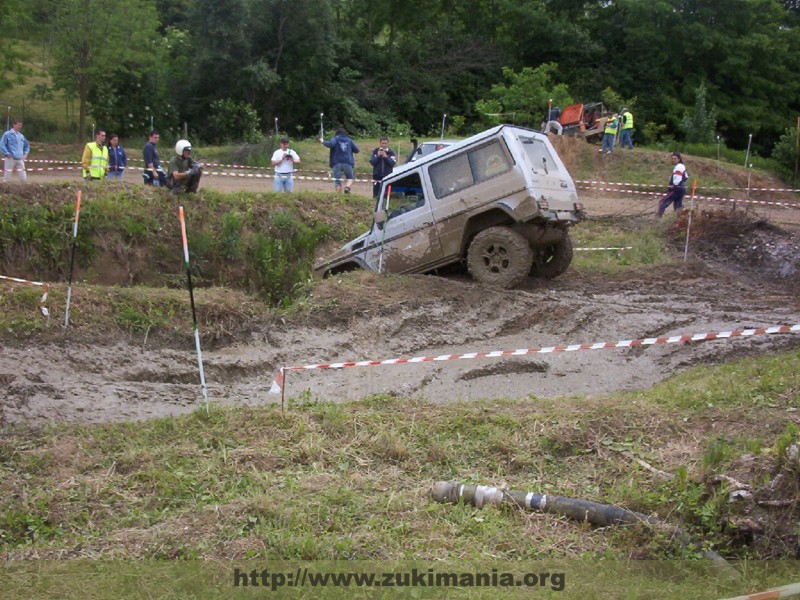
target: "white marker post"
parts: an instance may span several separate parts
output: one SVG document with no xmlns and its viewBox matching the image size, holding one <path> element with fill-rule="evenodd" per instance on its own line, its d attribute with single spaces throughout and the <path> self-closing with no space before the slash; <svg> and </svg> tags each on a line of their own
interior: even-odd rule
<svg viewBox="0 0 800 600">
<path fill-rule="evenodd" d="M 684 257 L 684 264 L 687 260 L 689 240 L 692 221 L 692 217 L 694 208 L 694 203 L 696 187 L 696 179 L 697 178 L 693 179 L 691 200 L 690 203 L 690 209 L 687 226 L 685 246 Z"/>
<path fill-rule="evenodd" d="M 204 398 L 206 414 L 209 415 L 209 406 L 207 388 L 204 373 L 199 332 L 197 324 L 196 314 L 191 275 L 187 239 L 183 205 L 179 206 L 179 215 L 181 230 L 185 267 L 186 267 L 192 314 L 192 318 L 196 349 L 197 353 L 202 394 Z"/>
<path fill-rule="evenodd" d="M 68 283 L 68 288 L 66 302 L 64 328 L 68 327 L 71 296 L 72 281 L 74 266 L 74 262 L 76 250 L 76 239 L 77 235 L 80 209 L 81 195 L 81 190 L 79 190 L 77 196 L 73 227 L 73 235 Z"/>
</svg>

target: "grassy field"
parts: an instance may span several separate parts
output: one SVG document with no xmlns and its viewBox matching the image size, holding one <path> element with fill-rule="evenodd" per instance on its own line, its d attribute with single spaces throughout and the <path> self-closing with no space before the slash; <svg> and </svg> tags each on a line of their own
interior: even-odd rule
<svg viewBox="0 0 800 600">
<path fill-rule="evenodd" d="M 786 461 L 785 448 L 798 441 L 800 430 L 784 420 L 800 389 L 800 353 L 796 352 L 719 367 L 694 369 L 646 392 L 613 397 L 548 400 L 532 397 L 501 402 L 435 405 L 379 395 L 345 405 L 293 400 L 284 415 L 277 407 L 226 409 L 154 421 L 6 431 L 0 444 L 0 538 L 5 559 L 201 559 L 215 564 L 203 577 L 210 598 L 216 582 L 209 574 L 262 561 L 349 561 L 384 570 L 409 563 L 522 569 L 552 561 L 573 577 L 566 598 L 585 593 L 590 570 L 607 569 L 619 579 L 590 580 L 604 598 L 706 598 L 788 581 L 791 562 L 783 562 L 765 574 L 766 564 L 753 563 L 737 581 L 701 564 L 685 566 L 691 577 L 675 581 L 675 564 L 662 562 L 639 576 L 629 559 L 698 559 L 701 547 L 683 546 L 672 531 L 637 527 L 590 530 L 582 524 L 516 509 L 437 504 L 427 495 L 434 480 L 501 484 L 511 489 L 591 499 L 661 516 L 667 523 L 681 523 L 708 548 L 723 550 L 730 558 L 790 558 L 793 551 L 773 542 L 767 547 L 740 546 L 730 525 L 740 519 L 737 507 L 728 502 L 725 484 L 712 484 L 714 474 L 739 475 L 742 454 L 754 455 L 765 485 L 781 469 L 797 476 L 799 466 Z M 654 462 L 673 477 L 667 481 L 646 470 L 632 467 L 628 456 Z M 737 423 L 736 430 L 710 437 L 704 433 L 717 422 Z M 124 586 L 124 575 L 103 579 L 105 585 Z M 119 574 L 132 567 L 123 561 Z"/>
</svg>

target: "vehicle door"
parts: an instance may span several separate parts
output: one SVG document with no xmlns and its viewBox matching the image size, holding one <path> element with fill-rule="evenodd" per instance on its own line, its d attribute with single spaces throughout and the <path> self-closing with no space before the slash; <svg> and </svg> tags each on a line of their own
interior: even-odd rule
<svg viewBox="0 0 800 600">
<path fill-rule="evenodd" d="M 378 208 L 385 211 L 386 219 L 373 233 L 374 244 L 365 252 L 365 259 L 370 268 L 377 271 L 398 273 L 421 272 L 441 259 L 442 251 L 429 200 L 426 196 L 419 169 L 399 178 L 393 178 L 384 183 Z"/>
<path fill-rule="evenodd" d="M 571 207 L 571 194 L 570 185 L 571 179 L 550 145 L 543 137 L 535 134 L 520 134 L 518 138 L 524 151 L 524 159 L 528 164 L 532 186 L 536 193 L 536 197 L 542 196 L 551 203 L 551 209 L 560 207 L 552 203 L 558 203 L 567 202 Z"/>
</svg>

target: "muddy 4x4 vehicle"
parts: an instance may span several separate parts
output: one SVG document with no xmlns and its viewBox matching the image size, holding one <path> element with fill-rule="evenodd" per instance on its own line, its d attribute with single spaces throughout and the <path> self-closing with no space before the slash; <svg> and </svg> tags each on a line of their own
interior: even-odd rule
<svg viewBox="0 0 800 600">
<path fill-rule="evenodd" d="M 572 246 L 568 229 L 585 215 L 578 200 L 574 182 L 546 136 L 526 128 L 502 125 L 459 142 L 400 167 L 383 180 L 370 231 L 349 242 L 333 255 L 315 265 L 315 273 L 324 276 L 360 268 L 380 272 L 405 273 L 424 273 L 464 260 L 471 275 L 481 283 L 508 288 L 517 285 L 529 276 L 553 278 L 566 271 L 572 259 Z"/>
</svg>

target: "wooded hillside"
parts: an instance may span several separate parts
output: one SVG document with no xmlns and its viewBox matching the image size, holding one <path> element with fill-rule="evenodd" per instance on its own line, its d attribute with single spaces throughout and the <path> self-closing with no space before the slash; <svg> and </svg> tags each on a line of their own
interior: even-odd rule
<svg viewBox="0 0 800 600">
<path fill-rule="evenodd" d="M 7 87 L 24 75 L 21 59 L 40 60 L 52 77 L 52 85 L 69 93 L 82 108 L 73 127 L 84 140 L 93 120 L 124 135 L 141 134 L 152 121 L 161 129 L 178 131 L 185 120 L 193 135 L 210 143 L 252 139 L 278 129 L 304 138 L 342 125 L 359 134 L 438 134 L 445 114 L 451 134 L 467 134 L 489 124 L 492 118 L 538 126 L 550 98 L 561 107 L 573 101 L 605 101 L 609 109 L 632 108 L 640 141 L 667 139 L 715 142 L 717 134 L 732 147 L 743 147 L 752 133 L 754 148 L 767 155 L 781 135 L 794 126 L 800 110 L 800 5 L 797 0 L 559 0 L 405 0 L 400 2 L 353 0 L 129 0 L 121 4 L 95 0 L 3 0 L 2 26 L 41 48 L 41 58 L 21 55 L 13 38 L 3 41 L 6 74 L 0 85 Z"/>
</svg>

